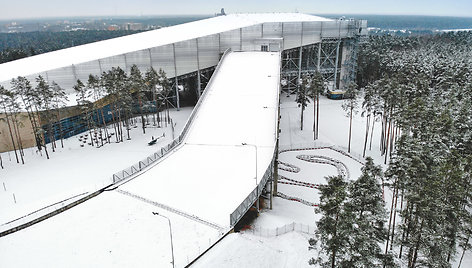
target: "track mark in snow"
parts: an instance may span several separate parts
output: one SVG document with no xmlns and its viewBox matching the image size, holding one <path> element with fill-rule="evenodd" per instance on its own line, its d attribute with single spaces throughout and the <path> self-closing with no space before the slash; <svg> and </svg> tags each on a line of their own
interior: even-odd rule
<svg viewBox="0 0 472 268">
<path fill-rule="evenodd" d="M 305 182 L 292 179 L 288 178 L 284 176 L 279 175 L 279 179 L 278 183 L 286 184 L 291 185 L 301 186 L 305 187 L 318 189 L 320 185 L 321 184 L 314 184 Z M 290 182 L 285 182 L 282 180 L 286 180 Z"/>
<path fill-rule="evenodd" d="M 301 203 L 305 205 L 314 207 L 318 207 L 318 204 L 313 203 L 297 197 L 289 196 L 280 192 L 277 192 L 277 196 L 287 200 L 294 201 Z"/>
<path fill-rule="evenodd" d="M 179 210 L 163 204 L 153 201 L 130 192 L 119 189 L 116 189 L 117 192 L 127 196 L 132 197 L 143 202 L 147 203 L 166 210 L 173 213 L 187 218 L 206 225 L 220 231 L 226 231 L 227 228 L 225 228 L 214 223 L 205 220 L 198 217 L 194 215 L 189 214 Z"/>
<path fill-rule="evenodd" d="M 312 163 L 325 164 L 333 166 L 337 169 L 338 175 L 342 176 L 345 180 L 350 178 L 350 173 L 348 167 L 342 162 L 334 158 L 320 155 L 296 155 L 296 158 L 300 160 Z M 279 175 L 279 179 L 278 183 L 283 184 L 305 187 L 315 189 L 319 189 L 320 184 L 314 184 L 302 181 L 291 179 L 284 176 Z M 322 149 L 329 149 L 335 151 L 351 158 L 363 165 L 363 163 L 353 157 L 349 154 L 341 150 L 327 146 L 320 146 L 320 147 L 292 149 L 283 150 L 279 151 L 279 154 L 286 152 L 293 151 L 304 151 Z M 289 196 L 278 191 L 276 195 L 287 200 L 299 202 L 308 206 L 316 207 L 319 205 L 297 197 Z M 278 169 L 293 173 L 299 173 L 301 169 L 298 167 L 292 164 L 280 161 L 278 161 Z"/>
<path fill-rule="evenodd" d="M 313 163 L 326 164 L 334 166 L 337 170 L 339 175 L 340 175 L 345 179 L 349 179 L 350 177 L 349 169 L 347 167 L 344 163 L 340 161 L 330 157 L 318 155 L 297 155 L 296 158 L 305 161 Z"/>
<path fill-rule="evenodd" d="M 278 167 L 280 169 L 288 172 L 297 173 L 300 171 L 300 168 L 294 165 L 284 162 L 283 162 L 279 160 L 278 163 L 279 164 Z"/>
</svg>

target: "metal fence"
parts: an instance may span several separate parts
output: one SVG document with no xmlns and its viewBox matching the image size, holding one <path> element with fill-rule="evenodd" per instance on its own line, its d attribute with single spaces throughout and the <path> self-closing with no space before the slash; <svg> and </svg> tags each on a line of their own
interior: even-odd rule
<svg viewBox="0 0 472 268">
<path fill-rule="evenodd" d="M 273 177 L 273 173 L 275 157 L 276 151 L 275 151 L 271 161 L 262 178 L 262 179 L 257 186 L 245 199 L 236 209 L 230 216 L 230 226 L 235 226 L 236 224 L 243 216 L 256 201 L 262 192 L 268 180 Z"/>
<path fill-rule="evenodd" d="M 316 227 L 314 226 L 307 225 L 305 224 L 292 222 L 283 226 L 272 229 L 258 227 L 253 229 L 248 230 L 245 232 L 250 232 L 254 235 L 265 237 L 274 237 L 288 233 L 293 231 L 307 234 L 312 235 L 316 234 L 315 233 Z"/>
<path fill-rule="evenodd" d="M 155 163 L 174 149 L 181 144 L 186 136 L 193 121 L 207 94 L 207 90 L 205 90 L 195 106 L 182 131 L 180 135 L 170 143 L 166 146 L 163 147 L 158 151 L 135 164 L 112 175 L 112 180 L 113 184 L 118 183 L 135 175 L 139 173 Z M 226 56 L 232 50 L 227 49 L 223 55 L 220 61 L 215 70 L 214 74 L 218 72 L 221 64 Z M 214 78 L 216 75 L 213 75 L 206 87 L 209 88 L 213 83 Z"/>
</svg>

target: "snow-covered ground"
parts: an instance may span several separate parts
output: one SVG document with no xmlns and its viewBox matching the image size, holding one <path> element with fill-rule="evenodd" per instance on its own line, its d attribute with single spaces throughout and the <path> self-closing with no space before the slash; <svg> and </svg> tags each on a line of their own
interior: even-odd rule
<svg viewBox="0 0 472 268">
<path fill-rule="evenodd" d="M 312 236 L 294 231 L 282 235 L 270 237 L 262 237 L 249 230 L 231 234 L 213 248 L 209 252 L 196 262 L 195 267 L 309 267 L 308 260 L 317 254 L 308 250 L 308 239 Z M 313 138 L 312 126 L 313 122 L 313 106 L 309 105 L 305 111 L 304 130 L 300 131 L 300 109 L 294 100 L 294 96 L 286 97 L 286 94 L 281 94 L 281 129 L 279 145 L 281 149 L 294 148 L 307 148 L 334 145 L 338 148 L 347 147 L 349 121 L 341 107 L 342 101 L 328 99 L 320 96 L 320 138 L 315 142 Z M 346 165 L 350 174 L 350 179 L 357 179 L 361 173 L 360 169 L 362 165 L 355 160 L 334 150 L 328 149 L 316 149 L 314 150 L 288 151 L 279 154 L 279 161 L 299 168 L 299 172 L 291 172 L 279 169 L 279 175 L 298 181 L 314 184 L 326 184 L 325 176 L 338 175 L 337 169 L 332 165 L 308 162 L 296 158 L 301 155 L 324 156 L 338 160 Z M 314 207 L 297 202 L 275 197 L 273 201 L 273 209 L 264 209 L 253 223 L 252 228 L 256 230 L 263 229 L 271 231 L 294 222 L 314 227 L 320 215 L 314 213 Z M 297 197 L 313 203 L 319 203 L 318 189 L 314 188 L 278 183 L 278 192 L 291 196 Z M 353 135 L 351 151 L 355 158 L 361 158 L 357 155 L 362 154 L 365 119 L 357 115 L 353 121 Z M 383 160 L 378 153 L 378 140 L 374 136 L 371 154 L 379 163 Z"/>
<path fill-rule="evenodd" d="M 169 218 L 171 222 L 174 254 L 176 262 L 176 267 L 182 267 L 210 245 L 221 235 L 218 230 L 167 211 L 115 191 L 106 192 L 54 217 L 18 232 L 0 238 L 0 256 L 2 267 L 157 267 L 172 267 L 171 262 L 172 258 L 169 227 L 168 222 L 165 218 L 151 214 L 157 212 Z"/>
<path fill-rule="evenodd" d="M 276 197 L 273 201 L 273 210 L 264 209 L 253 223 L 250 230 L 230 234 L 200 259 L 191 267 L 315 267 L 308 264 L 309 259 L 316 256 L 316 252 L 308 250 L 308 240 L 312 235 L 293 231 L 282 235 L 265 237 L 252 231 L 263 229 L 273 234 L 277 229 L 294 222 L 314 227 L 320 215 L 314 213 L 314 208 L 300 203 Z M 280 148 L 310 148 L 315 144 L 322 145 L 334 145 L 338 147 L 347 147 L 348 139 L 349 119 L 341 108 L 342 101 L 320 97 L 320 138 L 314 144 L 312 131 L 313 119 L 313 106 L 309 105 L 305 111 L 304 131 L 300 131 L 300 110 L 294 100 L 294 96 L 287 97 L 284 93 L 281 97 Z M 279 174 L 297 180 L 316 184 L 325 182 L 324 177 L 328 175 L 337 175 L 337 170 L 333 166 L 322 164 L 306 162 L 296 158 L 297 155 L 319 155 L 328 156 L 339 160 L 347 166 L 351 175 L 351 179 L 357 179 L 360 174 L 361 164 L 344 155 L 329 149 L 314 150 L 292 151 L 279 154 L 280 161 L 299 167 L 300 171 L 296 173 L 279 169 Z M 353 128 L 351 153 L 356 158 L 360 158 L 363 149 L 365 128 L 365 119 L 358 114 L 353 118 Z M 279 183 L 277 191 L 304 199 L 311 202 L 318 202 L 319 196 L 317 189 Z M 383 165 L 384 159 L 379 152 L 380 125 L 377 121 L 372 144 L 372 151 L 367 150 L 367 155 L 372 157 L 377 164 Z M 461 267 L 472 267 L 472 254 L 469 250 L 465 255 Z M 385 194 L 386 206 L 390 207 L 391 193 L 386 190 Z M 452 266 L 457 267 L 460 255 Z"/>
<path fill-rule="evenodd" d="M 81 197 L 85 194 L 93 192 L 112 183 L 112 174 L 140 161 L 169 143 L 173 138 L 171 127 L 156 128 L 151 125 L 146 129 L 146 134 L 142 133 L 141 125 L 139 122 L 136 127 L 130 130 L 131 140 L 126 140 L 122 143 L 114 143 L 114 137 L 111 138 L 112 143 L 98 148 L 87 145 L 81 147 L 82 142 L 78 141 L 80 135 L 68 138 L 64 142 L 64 148 L 60 148 L 60 142 L 56 142 L 59 147 L 56 152 L 52 153 L 49 144 L 48 148 L 50 156 L 49 161 L 45 156 L 41 156 L 36 152 L 36 148 L 25 149 L 25 165 L 17 164 L 12 153 L 2 153 L 3 163 L 5 168 L 0 170 L 0 228 L 6 223 L 33 212 L 57 203 L 75 196 Z M 185 124 L 192 110 L 192 107 L 185 107 L 179 111 L 171 110 L 170 115 L 175 125 L 174 135 L 178 136 Z M 162 136 L 165 132 L 165 137 L 159 139 L 155 145 L 151 146 L 147 144 L 153 136 L 157 137 Z M 112 127 L 109 131 L 114 132 Z"/>
<path fill-rule="evenodd" d="M 158 198 L 149 195 L 144 198 L 139 195 L 134 197 L 126 194 L 134 192 L 124 184 L 119 191 L 106 192 L 53 218 L 16 233 L 0 238 L 0 259 L 3 267 L 54 267 L 71 266 L 82 267 L 97 266 L 101 267 L 132 266 L 144 267 L 148 266 L 171 267 L 171 258 L 169 228 L 167 219 L 151 214 L 157 212 L 171 219 L 176 267 L 182 267 L 222 236 L 222 230 L 188 217 L 169 212 L 161 207 Z M 294 231 L 275 236 L 264 237 L 252 231 L 264 229 L 269 233 L 294 222 L 314 227 L 319 217 L 314 211 L 314 207 L 297 202 L 276 197 L 273 201 L 273 210 L 263 209 L 250 230 L 229 234 L 191 267 L 309 267 L 308 260 L 317 254 L 308 250 L 308 241 L 310 234 Z M 342 102 L 321 97 L 320 118 L 320 139 L 314 144 L 311 130 L 313 106 L 308 106 L 305 115 L 304 131 L 300 131 L 300 110 L 294 101 L 294 97 L 282 95 L 280 147 L 290 148 L 316 147 L 315 145 L 335 145 L 339 147 L 347 147 L 349 121 L 341 107 Z M 345 164 L 349 170 L 351 179 L 356 179 L 360 173 L 360 164 L 345 155 L 330 149 L 318 149 L 293 152 L 289 151 L 279 154 L 280 160 L 300 168 L 299 172 L 290 172 L 279 170 L 280 174 L 294 180 L 315 184 L 323 183 L 326 175 L 337 175 L 337 169 L 332 165 L 308 162 L 298 159 L 296 155 L 311 155 L 324 156 L 336 159 Z M 277 191 L 316 203 L 319 198 L 318 191 L 314 188 L 279 183 Z M 362 154 L 364 138 L 365 119 L 358 114 L 353 119 L 352 155 Z M 381 124 L 377 123 L 372 144 L 372 151 L 367 151 L 368 155 L 372 156 L 377 164 L 384 163 L 378 148 Z M 467 251 L 461 267 L 472 267 L 472 254 Z M 34 162 L 48 163 L 40 157 L 30 163 L 36 168 L 43 166 Z M 87 153 L 87 158 L 76 156 L 75 160 L 86 164 L 91 153 Z M 149 140 L 148 136 L 141 141 L 133 140 L 129 144 L 141 145 Z M 67 173 L 67 167 L 56 166 L 57 171 Z M 77 148 L 76 153 L 86 150 L 96 150 L 91 148 Z M 385 197 L 388 205 L 391 195 L 387 190 Z M 245 157 L 252 159 L 249 147 Z M 184 186 L 198 189 L 198 185 L 190 184 Z M 43 189 L 45 184 L 39 183 L 36 188 Z M 110 154 L 117 154 L 122 151 L 118 148 Z M 132 145 L 126 150 L 133 155 Z M 70 189 L 64 181 L 63 190 Z M 247 164 L 249 171 L 255 167 Z M 40 172 L 31 171 L 27 174 L 35 174 Z M 126 142 L 117 146 L 126 147 Z M 107 177 L 116 170 L 107 173 Z M 457 267 L 458 259 L 453 267 Z M 126 167 L 129 163 L 118 168 Z"/>
</svg>

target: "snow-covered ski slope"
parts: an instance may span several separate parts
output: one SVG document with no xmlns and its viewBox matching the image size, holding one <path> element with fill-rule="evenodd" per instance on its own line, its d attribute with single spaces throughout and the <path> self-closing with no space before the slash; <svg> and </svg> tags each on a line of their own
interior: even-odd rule
<svg viewBox="0 0 472 268">
<path fill-rule="evenodd" d="M 205 98 L 193 122 L 182 146 L 165 160 L 145 173 L 121 187 L 121 189 L 178 209 L 225 227 L 230 226 L 230 215 L 253 190 L 260 181 L 271 162 L 275 147 L 277 128 L 280 59 L 279 53 L 271 52 L 233 52 L 227 55 L 207 91 Z"/>
<path fill-rule="evenodd" d="M 154 167 L 117 188 L 103 193 L 67 211 L 20 231 L 0 238 L 0 267 L 172 267 L 172 259 L 168 220 L 151 212 L 156 212 L 170 219 L 172 224 L 173 250 L 175 258 L 175 267 L 184 267 L 222 237 L 230 228 L 230 215 L 253 190 L 272 160 L 276 141 L 280 59 L 280 54 L 272 52 L 232 52 L 225 56 L 206 91 L 204 99 L 194 118 L 183 144 Z"/>
</svg>

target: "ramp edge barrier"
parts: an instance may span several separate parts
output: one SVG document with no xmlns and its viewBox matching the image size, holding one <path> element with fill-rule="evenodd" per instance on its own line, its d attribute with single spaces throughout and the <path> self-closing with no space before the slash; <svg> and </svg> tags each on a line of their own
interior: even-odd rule
<svg viewBox="0 0 472 268">
<path fill-rule="evenodd" d="M 161 149 L 135 164 L 112 175 L 112 186 L 122 182 L 127 179 L 131 178 L 152 166 L 157 162 L 176 148 L 181 145 L 189 130 L 194 121 L 196 115 L 201 106 L 205 99 L 208 94 L 208 89 L 214 82 L 214 78 L 217 74 L 226 56 L 232 51 L 229 47 L 223 54 L 218 64 L 205 89 L 200 97 L 186 122 L 184 127 L 182 131 L 179 136 L 166 146 L 162 147 Z"/>
<path fill-rule="evenodd" d="M 8 235 L 16 232 L 31 226 L 42 221 L 59 214 L 76 206 L 98 195 L 103 192 L 106 187 L 105 187 L 90 194 L 65 206 L 53 211 L 46 214 L 42 216 L 25 223 L 15 227 L 11 228 L 0 233 L 0 237 Z"/>
<path fill-rule="evenodd" d="M 279 134 L 280 102 L 280 98 L 281 86 L 279 82 L 277 88 L 277 110 L 275 120 L 277 122 L 274 129 L 275 135 L 275 141 L 274 150 L 273 154 L 272 159 L 263 176 L 261 181 L 257 186 L 245 199 L 230 215 L 230 226 L 234 227 L 249 209 L 256 201 L 261 194 L 266 184 L 269 180 L 273 178 L 274 172 L 275 161 L 279 151 L 278 144 Z M 280 81 L 281 70 L 282 66 L 281 61 L 281 53 L 279 53 L 279 64 L 280 64 L 278 72 L 279 81 Z"/>
</svg>

